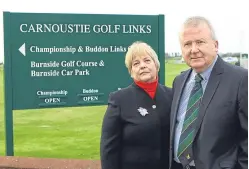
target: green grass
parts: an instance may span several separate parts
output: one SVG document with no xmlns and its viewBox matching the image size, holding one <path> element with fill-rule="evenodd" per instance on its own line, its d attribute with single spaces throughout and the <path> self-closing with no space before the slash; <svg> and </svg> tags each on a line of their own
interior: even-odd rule
<svg viewBox="0 0 249 169">
<path fill-rule="evenodd" d="M 172 87 L 172 83 L 175 77 L 181 73 L 179 72 L 181 72 L 188 69 L 188 66 L 185 64 L 177 64 L 171 61 L 170 60 L 167 64 L 166 62 L 165 68 L 166 66 L 165 71 L 166 69 L 165 77 L 166 81 L 165 82 L 166 86 L 171 87 Z"/>
<path fill-rule="evenodd" d="M 101 125 L 106 106 L 95 106 L 93 107 L 58 108 L 48 109 L 24 110 L 13 111 L 14 131 L 14 146 L 15 156 L 43 157 L 60 158 L 89 159 L 99 159 L 99 146 Z M 5 143 L 4 106 L 3 83 L 3 69 L 0 65 L 0 155 L 5 156 Z M 175 76 L 179 74 L 182 70 L 186 70 L 187 66 L 183 64 L 176 64 L 172 61 L 166 62 L 166 85 L 170 87 L 172 86 L 172 82 Z"/>
<path fill-rule="evenodd" d="M 99 146 L 101 122 L 103 115 L 106 106 L 95 106 L 97 107 L 71 108 L 47 109 L 39 110 L 15 111 L 15 123 L 15 155 L 20 156 L 47 157 L 71 158 L 99 159 L 99 152 L 98 148 Z"/>
</svg>

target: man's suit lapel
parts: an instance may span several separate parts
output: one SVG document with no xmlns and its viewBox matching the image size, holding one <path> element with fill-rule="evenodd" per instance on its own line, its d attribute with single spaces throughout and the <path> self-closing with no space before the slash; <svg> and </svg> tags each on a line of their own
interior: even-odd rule
<svg viewBox="0 0 249 169">
<path fill-rule="evenodd" d="M 174 134 L 176 122 L 178 109 L 179 107 L 181 96 L 183 92 L 184 88 L 185 85 L 191 73 L 191 69 L 190 69 L 186 71 L 181 78 L 183 79 L 179 79 L 179 82 L 176 82 L 174 88 L 175 88 L 174 91 L 176 94 L 174 94 L 174 97 L 176 97 L 175 101 L 172 105 L 171 118 L 172 125 L 171 126 L 171 135 L 172 135 L 171 137 L 172 139 Z"/>
<path fill-rule="evenodd" d="M 223 72 L 223 64 L 224 64 L 221 58 L 219 56 L 214 66 L 210 76 L 209 79 L 208 83 L 205 90 L 202 100 L 199 113 L 197 120 L 196 129 L 196 134 L 200 128 L 202 122 L 206 112 L 207 107 L 209 106 L 210 102 L 212 99 L 219 85 L 221 77 L 221 75 Z"/>
</svg>

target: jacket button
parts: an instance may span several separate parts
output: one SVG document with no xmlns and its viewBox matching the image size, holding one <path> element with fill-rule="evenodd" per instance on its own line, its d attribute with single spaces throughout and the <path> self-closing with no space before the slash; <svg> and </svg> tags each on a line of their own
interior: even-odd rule
<svg viewBox="0 0 249 169">
<path fill-rule="evenodd" d="M 155 109 L 156 107 L 156 105 L 152 105 L 152 108 Z"/>
</svg>

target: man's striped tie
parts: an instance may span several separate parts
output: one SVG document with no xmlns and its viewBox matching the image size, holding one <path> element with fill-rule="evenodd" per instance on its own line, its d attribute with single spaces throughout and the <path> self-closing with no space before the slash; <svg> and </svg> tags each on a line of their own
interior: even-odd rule
<svg viewBox="0 0 249 169">
<path fill-rule="evenodd" d="M 183 165 L 188 165 L 193 159 L 192 145 L 195 134 L 196 124 L 198 114 L 199 110 L 199 105 L 200 105 L 203 93 L 201 82 L 203 79 L 199 73 L 195 77 L 195 84 L 190 94 L 188 103 L 185 117 L 179 143 L 178 152 L 177 156 Z"/>
</svg>

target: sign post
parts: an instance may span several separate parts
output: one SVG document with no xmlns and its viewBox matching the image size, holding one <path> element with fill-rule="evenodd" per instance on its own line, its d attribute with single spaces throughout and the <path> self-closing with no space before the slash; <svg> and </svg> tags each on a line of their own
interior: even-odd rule
<svg viewBox="0 0 249 169">
<path fill-rule="evenodd" d="M 124 58 L 129 46 L 135 41 L 143 41 L 151 45 L 158 54 L 161 65 L 159 76 L 160 83 L 165 84 L 164 29 L 164 15 L 111 15 L 89 14 L 57 14 L 35 13 L 16 13 L 4 12 L 4 38 L 5 62 L 4 66 L 5 78 L 5 110 L 6 132 L 6 153 L 9 157 L 14 155 L 13 144 L 13 115 L 12 110 L 64 107 L 86 106 L 103 105 L 107 103 L 109 93 L 129 85 L 132 81 L 124 64 Z"/>
</svg>

